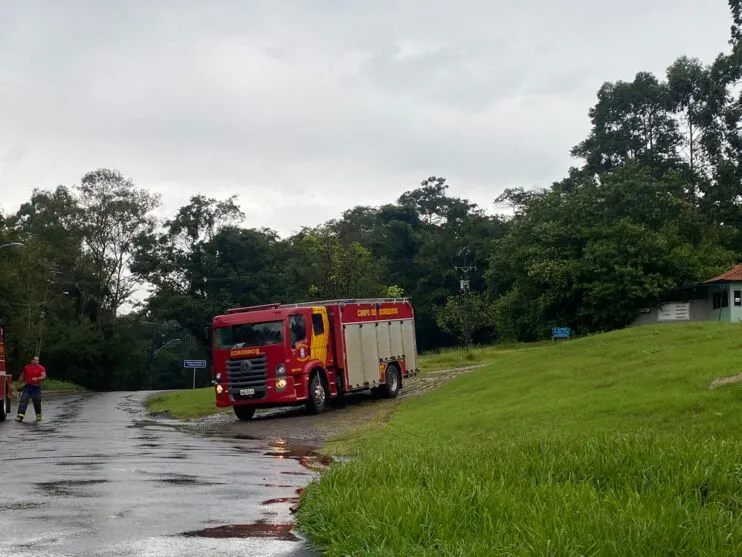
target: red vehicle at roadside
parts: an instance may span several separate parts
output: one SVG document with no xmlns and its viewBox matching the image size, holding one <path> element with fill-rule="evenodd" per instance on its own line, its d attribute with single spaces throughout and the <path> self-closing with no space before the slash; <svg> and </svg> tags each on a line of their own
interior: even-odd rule
<svg viewBox="0 0 742 557">
<path fill-rule="evenodd" d="M 346 393 L 371 389 L 386 397 L 396 397 L 405 378 L 417 373 L 417 353 L 413 307 L 406 299 L 323 300 L 298 304 L 272 304 L 226 310 L 226 314 L 214 317 L 209 330 L 212 359 L 212 374 L 217 407 L 232 407 L 239 420 L 250 420 L 258 408 L 305 405 L 310 412 L 317 413 L 324 411 L 331 400 Z"/>
<path fill-rule="evenodd" d="M 11 414 L 11 408 L 12 386 L 13 379 L 11 374 L 7 371 L 6 362 L 6 355 L 4 333 L 4 327 L 0 323 L 0 421 L 5 421 L 7 416 Z"/>
</svg>

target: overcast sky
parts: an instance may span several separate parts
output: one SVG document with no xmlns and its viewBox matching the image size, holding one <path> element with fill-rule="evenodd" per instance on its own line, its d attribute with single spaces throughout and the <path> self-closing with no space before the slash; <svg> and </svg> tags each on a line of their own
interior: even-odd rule
<svg viewBox="0 0 742 557">
<path fill-rule="evenodd" d="M 5 213 L 17 210 L 34 188 L 76 183 L 86 171 L 101 167 L 116 168 L 142 186 L 163 194 L 163 215 L 169 215 L 198 192 L 222 198 L 237 192 L 250 226 L 270 226 L 283 234 L 333 218 L 352 205 L 388 203 L 429 175 L 447 176 L 453 194 L 466 197 L 491 210 L 493 199 L 507 186 L 547 185 L 563 176 L 572 162 L 567 151 L 586 135 L 589 125 L 587 113 L 602 82 L 629 79 L 640 69 L 661 74 L 678 55 L 687 54 L 709 61 L 726 48 L 730 22 L 726 0 L 529 0 L 516 1 L 368 0 L 210 0 L 27 1 L 1 0 L 0 11 L 0 206 Z"/>
</svg>

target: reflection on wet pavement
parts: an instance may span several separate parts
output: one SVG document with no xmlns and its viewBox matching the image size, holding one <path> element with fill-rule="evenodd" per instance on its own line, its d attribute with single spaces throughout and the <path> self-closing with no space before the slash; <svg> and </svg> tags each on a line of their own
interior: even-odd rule
<svg viewBox="0 0 742 557">
<path fill-rule="evenodd" d="M 208 528 L 195 532 L 188 532 L 183 535 L 190 536 L 218 538 L 264 537 L 289 541 L 301 541 L 293 532 L 291 524 L 276 524 L 261 520 L 253 524 L 245 525 L 233 525 Z"/>
<path fill-rule="evenodd" d="M 292 511 L 304 486 L 311 480 L 314 471 L 328 463 L 307 449 L 291 448 L 280 442 L 270 444 L 244 436 L 192 435 L 177 423 L 147 418 L 140 405 L 147 393 L 108 393 L 49 398 L 45 403 L 44 422 L 19 424 L 9 421 L 0 424 L 0 435 L 3 440 L 3 496 L 0 505 L 0 554 L 4 557 L 58 555 L 122 557 L 129 556 L 223 555 L 258 556 L 313 556 L 293 528 Z"/>
</svg>

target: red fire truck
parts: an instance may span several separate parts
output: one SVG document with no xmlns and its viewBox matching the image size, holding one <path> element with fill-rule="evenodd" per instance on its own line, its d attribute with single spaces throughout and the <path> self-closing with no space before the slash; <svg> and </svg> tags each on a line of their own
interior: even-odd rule
<svg viewBox="0 0 742 557">
<path fill-rule="evenodd" d="M 417 353 L 413 307 L 407 299 L 364 299 L 320 301 L 296 304 L 275 304 L 229 309 L 225 314 L 214 317 L 208 331 L 212 353 L 212 374 L 217 407 L 232 407 L 239 420 L 250 420 L 257 409 L 305 404 L 310 412 L 319 413 L 325 410 L 330 400 L 349 392 L 371 389 L 385 397 L 396 397 L 403 384 L 403 379 L 417 373 Z"/>
<path fill-rule="evenodd" d="M 5 421 L 7 417 L 11 412 L 12 380 L 12 375 L 7 371 L 6 364 L 6 355 L 4 337 L 4 327 L 0 323 L 0 421 Z"/>
</svg>

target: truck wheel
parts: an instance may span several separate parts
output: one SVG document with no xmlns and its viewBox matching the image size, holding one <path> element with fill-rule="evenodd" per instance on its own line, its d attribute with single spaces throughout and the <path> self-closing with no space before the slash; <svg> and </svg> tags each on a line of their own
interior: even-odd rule
<svg viewBox="0 0 742 557">
<path fill-rule="evenodd" d="M 2 408 L 0 408 L 0 421 L 5 421 L 7 417 L 10 413 L 10 401 L 9 394 L 6 392 L 5 396 L 3 401 Z"/>
<path fill-rule="evenodd" d="M 381 389 L 382 394 L 386 398 L 395 398 L 398 396 L 400 388 L 400 373 L 398 368 L 394 365 L 388 365 L 385 371 L 385 383 Z"/>
<path fill-rule="evenodd" d="M 319 372 L 313 372 L 310 379 L 308 394 L 308 400 L 306 406 L 308 411 L 314 414 L 318 414 L 324 411 L 328 405 L 329 395 L 328 390 Z"/>
<path fill-rule="evenodd" d="M 254 407 L 250 406 L 238 405 L 240 406 L 233 406 L 233 410 L 237 418 L 241 421 L 248 421 L 252 419 L 254 415 L 256 410 Z"/>
</svg>

